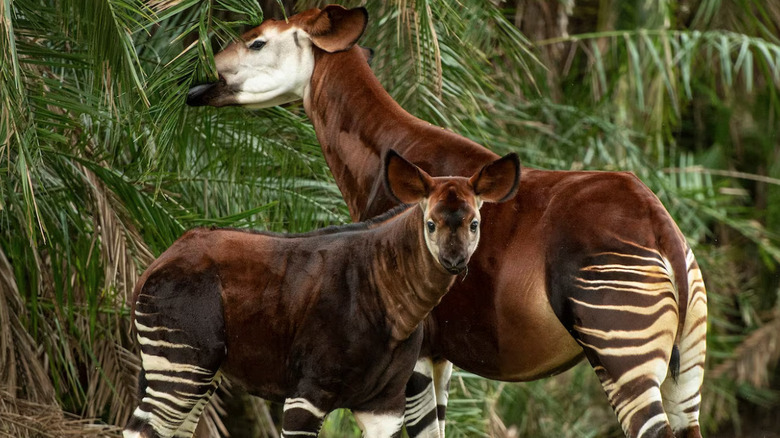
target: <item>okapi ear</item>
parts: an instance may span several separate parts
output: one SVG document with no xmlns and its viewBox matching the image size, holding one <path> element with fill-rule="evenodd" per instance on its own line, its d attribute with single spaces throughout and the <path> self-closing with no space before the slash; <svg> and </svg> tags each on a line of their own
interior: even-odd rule
<svg viewBox="0 0 780 438">
<path fill-rule="evenodd" d="M 481 170 L 471 177 L 469 181 L 474 190 L 476 195 L 482 200 L 488 202 L 504 202 L 515 196 L 519 187 L 521 170 L 518 156 L 514 152 L 507 155 L 491 163 L 484 166 Z"/>
<path fill-rule="evenodd" d="M 418 202 L 429 195 L 434 180 L 425 172 L 399 155 L 395 150 L 391 149 L 385 155 L 383 162 L 385 163 L 384 170 L 384 179 L 385 185 L 389 193 L 402 203 L 410 204 Z"/>
<path fill-rule="evenodd" d="M 327 5 L 308 25 L 306 30 L 309 34 L 314 45 L 330 53 L 348 50 L 354 45 L 363 33 L 366 27 L 368 18 L 367 10 L 362 7 L 351 9 L 346 9 L 338 5 Z"/>
</svg>

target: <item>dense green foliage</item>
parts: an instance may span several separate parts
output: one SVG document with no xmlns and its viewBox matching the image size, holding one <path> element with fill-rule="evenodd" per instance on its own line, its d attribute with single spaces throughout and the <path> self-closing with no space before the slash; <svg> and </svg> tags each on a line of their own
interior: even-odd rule
<svg viewBox="0 0 780 438">
<path fill-rule="evenodd" d="M 349 220 L 301 105 L 255 111 L 184 107 L 184 97 L 191 82 L 214 75 L 210 57 L 243 26 L 260 22 L 264 12 L 255 0 L 0 0 L 0 432 L 16 436 L 63 435 L 115 436 L 132 409 L 138 360 L 129 328 L 128 295 L 143 268 L 187 228 L 206 224 L 297 231 Z M 361 44 L 375 48 L 374 71 L 394 98 L 411 113 L 469 137 L 499 152 L 518 151 L 525 166 L 559 169 L 632 170 L 656 192 L 684 231 L 702 266 L 709 293 L 708 363 L 702 419 L 706 432 L 739 424 L 739 412 L 754 408 L 779 408 L 780 305 L 777 269 L 780 252 L 780 3 L 757 0 L 696 0 L 623 2 L 604 0 L 507 2 L 496 8 L 492 2 L 370 2 L 370 24 Z M 619 427 L 590 368 L 583 364 L 560 376 L 524 384 L 492 382 L 458 371 L 453 379 L 448 422 L 449 436 L 536 436 L 585 437 L 620 436 Z M 270 436 L 267 405 L 256 400 L 243 404 L 221 390 L 222 404 L 243 405 L 244 416 L 257 419 L 256 434 Z M 329 419 L 322 434 L 336 437 L 356 429 L 348 413 L 337 412 Z M 209 409 L 207 426 L 216 433 L 223 427 L 216 407 Z M 295 10 L 319 4 L 301 0 Z M 279 6 L 267 1 L 266 14 Z"/>
</svg>

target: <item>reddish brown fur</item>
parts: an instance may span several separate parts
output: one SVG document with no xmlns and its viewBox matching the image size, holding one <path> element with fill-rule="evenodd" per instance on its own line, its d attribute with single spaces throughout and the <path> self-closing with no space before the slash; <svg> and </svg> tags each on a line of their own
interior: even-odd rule
<svg viewBox="0 0 780 438">
<path fill-rule="evenodd" d="M 680 303 L 687 303 L 686 241 L 657 197 L 633 174 L 624 172 L 572 172 L 525 169 L 517 195 L 507 203 L 484 206 L 481 244 L 470 262 L 468 276 L 455 284 L 426 322 L 426 345 L 431 354 L 442 356 L 471 372 L 499 380 L 531 380 L 565 370 L 582 358 L 583 351 L 574 338 L 570 298 L 571 279 L 593 254 L 608 252 L 632 252 L 637 245 L 654 250 L 665 257 L 673 268 Z M 374 216 L 395 205 L 395 200 L 387 193 L 380 179 L 380 157 L 388 148 L 399 150 L 405 157 L 432 175 L 471 175 L 497 155 L 468 139 L 409 115 L 385 92 L 371 71 L 358 47 L 333 54 L 313 46 L 315 66 L 303 105 L 314 126 L 326 160 L 355 221 Z M 681 305 L 677 337 L 681 336 L 686 307 Z M 590 361 L 597 365 L 600 358 L 592 356 Z M 300 30 L 307 31 L 306 23 L 300 23 Z M 631 364 L 619 364 L 619 371 Z"/>
<path fill-rule="evenodd" d="M 400 428 L 404 404 L 404 389 L 419 354 L 422 338 L 421 322 L 444 295 L 460 269 L 464 268 L 479 234 L 469 228 L 470 222 L 453 223 L 452 216 L 477 218 L 479 201 L 493 202 L 514 194 L 519 180 L 519 162 L 514 154 L 494 162 L 469 179 L 462 177 L 430 177 L 391 151 L 387 155 L 386 183 L 400 198 L 420 205 L 401 207 L 380 219 L 365 224 L 296 235 L 283 235 L 227 229 L 195 229 L 184 234 L 147 269 L 134 290 L 133 315 L 139 334 L 145 373 L 148 359 L 152 372 L 159 372 L 154 358 L 161 357 L 172 364 L 196 366 L 211 373 L 201 384 L 210 384 L 214 373 L 220 370 L 252 393 L 273 400 L 304 398 L 324 412 L 337 408 L 348 408 L 358 411 L 396 414 Z M 440 239 L 440 256 L 429 250 L 424 218 L 454 224 Z M 148 431 L 155 422 L 135 413 L 126 429 L 162 437 L 163 431 Z M 153 379 L 151 397 L 167 390 L 164 377 Z M 463 266 L 455 269 L 442 254 L 451 252 L 464 259 Z M 142 398 L 140 410 L 154 413 L 154 404 Z"/>
</svg>

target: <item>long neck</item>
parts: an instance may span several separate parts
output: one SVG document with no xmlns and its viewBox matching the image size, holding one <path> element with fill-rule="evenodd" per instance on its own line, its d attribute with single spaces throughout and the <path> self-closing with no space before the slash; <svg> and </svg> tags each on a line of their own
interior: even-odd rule
<svg viewBox="0 0 780 438">
<path fill-rule="evenodd" d="M 331 54 L 315 49 L 315 65 L 309 90 L 304 100 L 304 107 L 313 124 L 327 163 L 346 202 L 353 220 L 367 219 L 392 207 L 396 203 L 387 194 L 382 183 L 381 160 L 384 152 L 392 148 L 433 176 L 461 175 L 466 176 L 473 174 L 483 165 L 497 158 L 497 155 L 472 141 L 412 116 L 401 108 L 382 87 L 357 46 L 348 51 Z"/>
<path fill-rule="evenodd" d="M 456 277 L 446 272 L 434 259 L 427 247 L 424 238 L 422 211 L 419 207 L 413 207 L 380 233 L 370 265 L 387 321 L 391 329 L 392 338 L 397 341 L 402 341 L 409 337 L 423 320 L 439 302 L 446 293 Z"/>
</svg>

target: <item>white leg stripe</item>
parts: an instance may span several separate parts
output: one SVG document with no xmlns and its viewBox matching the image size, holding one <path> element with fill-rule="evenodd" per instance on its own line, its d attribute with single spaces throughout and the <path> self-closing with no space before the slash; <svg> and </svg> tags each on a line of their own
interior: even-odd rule
<svg viewBox="0 0 780 438">
<path fill-rule="evenodd" d="M 194 365 L 170 362 L 166 357 L 147 354 L 142 354 L 142 360 L 143 368 L 147 373 L 153 370 L 171 372 L 186 372 L 205 375 L 211 375 L 212 371 Z"/>
<path fill-rule="evenodd" d="M 421 392 L 411 397 L 407 397 L 406 400 L 406 405 L 409 406 L 414 405 L 419 403 L 419 400 L 428 395 L 428 389 L 431 388 L 431 384 L 429 384 L 424 391 Z"/>
<path fill-rule="evenodd" d="M 142 410 L 139 406 L 133 413 L 133 417 L 140 419 L 147 424 L 151 426 L 156 433 L 162 435 L 171 435 L 176 431 L 167 422 L 159 417 L 159 415 L 153 415 L 152 413 Z M 136 437 L 140 437 L 140 434 L 132 435 L 132 434 L 137 432 L 125 432 L 124 434 L 124 438 Z M 157 406 L 157 403 L 155 403 L 146 396 L 141 402 L 148 402 L 153 405 Z M 160 409 L 167 412 L 165 413 L 170 416 L 169 409 Z M 182 414 L 174 414 L 174 418 Z M 130 433 L 131 435 L 126 435 Z"/>
<path fill-rule="evenodd" d="M 282 432 L 282 438 L 289 436 L 312 436 L 316 437 L 318 435 L 316 432 L 298 431 L 288 431 L 283 429 Z"/>
<path fill-rule="evenodd" d="M 188 412 L 183 412 L 176 409 L 156 399 L 149 397 L 144 397 L 141 401 L 153 406 L 158 413 L 162 413 L 171 418 L 184 417 Z"/>
<path fill-rule="evenodd" d="M 594 304 L 579 300 L 570 297 L 569 300 L 578 305 L 590 308 L 605 310 L 613 310 L 628 313 L 634 313 L 640 315 L 646 315 L 654 313 L 661 309 L 663 307 L 669 304 L 675 304 L 671 299 L 672 298 L 659 300 L 658 302 L 649 307 L 641 306 L 619 305 L 612 305 Z"/>
<path fill-rule="evenodd" d="M 171 332 L 181 332 L 181 329 L 170 328 L 162 326 L 152 327 L 147 326 L 141 323 L 136 318 L 135 323 L 136 329 L 137 331 L 152 332 L 162 331 Z"/>
<path fill-rule="evenodd" d="M 283 411 L 285 412 L 291 409 L 302 409 L 307 411 L 311 413 L 315 416 L 319 418 L 323 418 L 326 413 L 315 406 L 310 402 L 303 398 L 297 398 L 293 399 L 289 399 L 285 401 Z"/>
<path fill-rule="evenodd" d="M 164 399 L 169 401 L 188 410 L 190 403 L 200 399 L 201 397 L 200 395 L 187 397 L 189 401 L 168 393 L 164 392 L 157 391 L 147 387 L 146 392 L 147 395 L 157 399 Z"/>
<path fill-rule="evenodd" d="M 154 340 L 148 339 L 139 335 L 137 339 L 140 345 L 146 345 L 156 347 L 181 348 L 196 349 L 193 346 L 186 344 L 173 343 L 165 341 L 159 340 Z"/>
<path fill-rule="evenodd" d="M 414 406 L 406 405 L 406 421 L 407 425 L 412 426 L 417 424 L 430 412 L 435 410 L 436 406 L 434 401 L 432 397 L 427 397 Z"/>
<path fill-rule="evenodd" d="M 643 426 L 639 431 L 637 437 L 639 438 L 643 437 L 646 432 L 653 427 L 660 424 L 667 422 L 667 417 L 665 413 L 660 413 L 647 420 Z"/>
<path fill-rule="evenodd" d="M 144 377 L 149 380 L 161 381 L 171 383 L 182 383 L 194 385 L 198 385 L 200 383 L 193 380 L 185 378 L 172 376 L 156 373 L 149 373 Z"/>
</svg>

